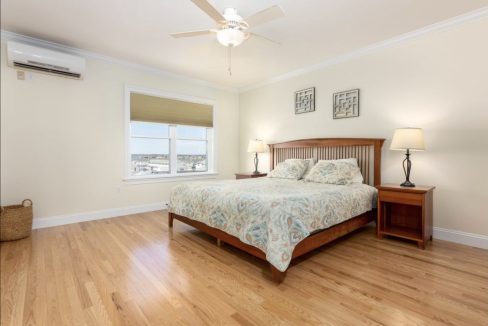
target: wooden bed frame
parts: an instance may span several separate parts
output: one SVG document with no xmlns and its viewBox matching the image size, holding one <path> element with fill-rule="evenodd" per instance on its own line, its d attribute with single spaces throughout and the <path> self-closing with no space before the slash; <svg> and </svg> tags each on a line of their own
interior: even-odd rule
<svg viewBox="0 0 488 326">
<path fill-rule="evenodd" d="M 313 139 L 297 140 L 273 144 L 269 144 L 270 154 L 270 171 L 277 164 L 289 158 L 299 158 L 303 159 L 314 158 L 318 160 L 349 158 L 357 158 L 360 169 L 365 183 L 373 186 L 381 184 L 381 148 L 385 139 L 361 138 L 327 138 L 325 139 Z M 292 259 L 299 257 L 361 227 L 376 219 L 375 211 L 370 211 L 363 214 L 323 230 L 313 233 L 299 243 L 294 249 Z M 174 218 L 216 238 L 219 247 L 222 242 L 227 243 L 263 260 L 266 260 L 265 253 L 256 247 L 243 243 L 236 237 L 225 232 L 189 218 L 169 212 L 168 217 L 168 224 L 172 229 Z M 286 276 L 286 272 L 281 272 L 269 263 L 273 281 L 282 282 Z"/>
</svg>

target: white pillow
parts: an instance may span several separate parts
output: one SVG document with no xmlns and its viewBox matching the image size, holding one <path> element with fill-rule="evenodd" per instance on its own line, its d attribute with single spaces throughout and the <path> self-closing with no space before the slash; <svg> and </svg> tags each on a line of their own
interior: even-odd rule
<svg viewBox="0 0 488 326">
<path fill-rule="evenodd" d="M 286 159 L 285 161 L 299 160 L 303 161 L 307 161 L 307 168 L 304 173 L 302 177 L 304 179 L 309 173 L 312 169 L 315 164 L 315 160 L 314 158 L 310 158 L 308 159 Z"/>
<path fill-rule="evenodd" d="M 327 160 L 319 160 L 320 163 L 320 161 L 339 162 L 343 161 L 345 162 L 349 162 L 353 164 L 358 168 L 354 174 L 353 175 L 351 183 L 363 183 L 364 180 L 358 165 L 358 160 L 355 158 L 347 158 L 347 159 Z"/>
<path fill-rule="evenodd" d="M 296 160 L 286 160 L 277 164 L 274 170 L 270 171 L 267 177 L 274 178 L 292 179 L 299 180 L 303 176 L 308 166 L 307 160 L 294 159 Z"/>
<path fill-rule="evenodd" d="M 310 172 L 305 179 L 307 181 L 312 182 L 332 184 L 344 185 L 360 181 L 362 182 L 362 177 L 356 159 L 352 158 L 353 159 L 327 160 L 322 160 L 317 163 Z M 357 177 L 359 172 L 360 179 Z"/>
</svg>

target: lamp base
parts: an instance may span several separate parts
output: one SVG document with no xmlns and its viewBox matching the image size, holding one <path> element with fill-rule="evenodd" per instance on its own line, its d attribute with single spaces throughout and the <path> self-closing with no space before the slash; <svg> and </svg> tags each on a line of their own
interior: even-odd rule
<svg viewBox="0 0 488 326">
<path fill-rule="evenodd" d="M 402 164 L 406 179 L 407 180 L 400 185 L 400 186 L 405 187 L 415 187 L 415 184 L 411 182 L 410 181 L 411 162 L 409 158 L 410 157 L 410 153 L 409 149 L 406 149 L 406 157 L 403 161 Z M 406 162 L 406 167 L 405 165 Z"/>
<path fill-rule="evenodd" d="M 258 154 L 256 151 L 254 161 L 255 169 L 253 173 L 254 174 L 259 174 L 258 167 L 259 160 L 258 159 Z"/>
<path fill-rule="evenodd" d="M 415 187 L 415 184 L 407 180 L 408 181 L 403 182 L 400 186 L 405 187 Z"/>
</svg>

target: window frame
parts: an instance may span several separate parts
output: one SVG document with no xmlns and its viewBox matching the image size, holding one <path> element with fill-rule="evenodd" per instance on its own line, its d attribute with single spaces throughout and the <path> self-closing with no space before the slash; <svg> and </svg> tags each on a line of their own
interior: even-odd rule
<svg viewBox="0 0 488 326">
<path fill-rule="evenodd" d="M 128 183 L 141 183 L 166 182 L 184 179 L 192 179 L 213 178 L 218 175 L 216 161 L 217 154 L 216 141 L 218 129 L 216 123 L 217 109 L 215 104 L 215 100 L 211 99 L 147 88 L 125 85 L 124 108 L 124 120 L 125 130 L 124 134 L 125 142 L 125 152 L 124 173 L 123 180 Z M 190 172 L 178 173 L 176 170 L 177 162 L 176 143 L 177 139 L 176 130 L 176 125 L 169 123 L 169 137 L 170 145 L 169 149 L 170 159 L 170 173 L 164 174 L 135 176 L 131 174 L 131 153 L 130 142 L 131 138 L 130 119 L 130 97 L 131 93 L 136 93 L 144 95 L 153 96 L 201 104 L 212 105 L 213 127 L 207 129 L 207 172 Z"/>
</svg>

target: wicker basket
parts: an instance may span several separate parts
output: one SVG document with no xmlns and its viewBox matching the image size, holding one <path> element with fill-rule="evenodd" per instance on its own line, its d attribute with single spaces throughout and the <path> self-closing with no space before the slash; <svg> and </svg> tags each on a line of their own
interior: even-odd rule
<svg viewBox="0 0 488 326">
<path fill-rule="evenodd" d="M 2 206 L 0 216 L 0 241 L 5 241 L 16 240 L 28 237 L 31 233 L 33 217 L 32 202 L 30 199 L 23 200 L 21 205 Z"/>
</svg>

